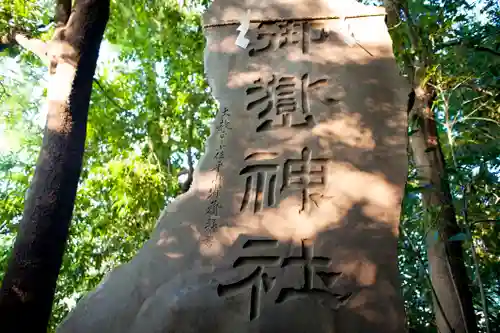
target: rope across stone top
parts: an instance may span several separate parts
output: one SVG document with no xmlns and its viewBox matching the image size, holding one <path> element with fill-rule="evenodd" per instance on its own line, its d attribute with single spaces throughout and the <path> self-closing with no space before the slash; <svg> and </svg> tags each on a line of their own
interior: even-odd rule
<svg viewBox="0 0 500 333">
<path fill-rule="evenodd" d="M 270 23 L 290 21 L 321 21 L 325 20 L 346 19 L 351 19 L 367 17 L 385 16 L 386 14 L 376 13 L 378 14 L 371 14 L 344 16 L 346 17 L 336 16 L 314 17 L 306 17 L 296 18 L 292 17 L 286 18 L 279 18 L 267 19 L 255 20 L 257 19 L 250 20 L 250 23 Z M 241 24 L 241 22 L 237 20 L 229 20 L 229 21 L 213 24 L 207 24 L 202 26 L 205 28 L 218 27 L 222 26 L 237 25 Z"/>
</svg>

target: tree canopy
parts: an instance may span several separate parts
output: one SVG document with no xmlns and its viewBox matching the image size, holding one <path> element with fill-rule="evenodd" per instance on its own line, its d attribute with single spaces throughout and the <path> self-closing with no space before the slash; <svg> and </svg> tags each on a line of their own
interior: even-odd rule
<svg viewBox="0 0 500 333">
<path fill-rule="evenodd" d="M 149 236 L 164 206 L 181 192 L 177 177 L 183 168 L 190 169 L 200 157 L 217 105 L 204 78 L 203 65 L 204 40 L 200 15 L 211 1 L 205 0 L 167 1 L 149 0 L 111 1 L 111 11 L 93 84 L 83 169 L 76 200 L 70 237 L 58 283 L 51 323 L 52 331 L 80 297 L 95 287 L 112 268 L 131 259 Z M 480 332 L 500 332 L 500 9 L 496 0 L 474 2 L 463 0 L 399 0 L 402 19 L 390 29 L 394 50 L 402 75 L 418 75 L 436 91 L 433 110 L 458 223 L 463 230 L 446 241 L 461 242 L 465 250 L 465 261 Z M 3 275 L 23 210 L 24 199 L 32 176 L 41 141 L 46 109 L 47 69 L 36 56 L 19 47 L 13 46 L 0 50 L 0 281 Z M 399 260 L 402 289 L 409 326 L 417 332 L 437 332 L 432 304 L 433 287 L 430 283 L 425 241 L 432 226 L 432 216 L 423 205 L 422 194 L 428 190 L 419 177 L 417 164 L 411 162 L 402 215 Z M 15 29 L 37 38 L 48 41 L 54 30 L 52 0 L 0 0 L 0 39 Z M 422 61 L 420 72 L 415 59 Z M 409 137 L 415 128 L 409 127 Z"/>
</svg>

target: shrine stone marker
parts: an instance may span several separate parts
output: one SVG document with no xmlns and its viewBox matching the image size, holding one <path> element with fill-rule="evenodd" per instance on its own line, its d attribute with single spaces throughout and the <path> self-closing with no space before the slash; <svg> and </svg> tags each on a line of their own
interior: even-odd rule
<svg viewBox="0 0 500 333">
<path fill-rule="evenodd" d="M 196 169 L 191 189 L 168 206 L 160 218 L 150 239 L 130 262 L 113 270 L 99 287 L 80 302 L 59 328 L 58 333 L 185 333 L 190 332 L 223 333 L 334 333 L 393 333 L 405 331 L 403 306 L 400 298 L 397 263 L 397 244 L 400 209 L 407 173 L 407 122 L 406 105 L 409 88 L 399 75 L 382 8 L 362 5 L 353 0 L 215 0 L 204 16 L 206 42 L 205 59 L 206 76 L 221 108 L 213 123 L 205 154 Z"/>
</svg>

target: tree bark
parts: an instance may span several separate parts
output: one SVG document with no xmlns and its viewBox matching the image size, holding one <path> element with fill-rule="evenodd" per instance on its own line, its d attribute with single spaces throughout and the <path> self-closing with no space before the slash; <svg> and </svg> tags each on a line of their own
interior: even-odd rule
<svg viewBox="0 0 500 333">
<path fill-rule="evenodd" d="M 194 124 L 195 120 L 194 117 L 194 110 L 190 110 L 188 120 L 189 123 L 188 128 L 188 146 L 187 150 L 188 172 L 188 177 L 182 188 L 182 193 L 186 193 L 190 188 L 193 181 L 194 169 L 194 165 L 192 147 L 194 143 Z"/>
<path fill-rule="evenodd" d="M 424 89 L 425 93 L 417 98 L 418 115 L 414 115 L 418 125 L 418 130 L 410 138 L 410 145 L 414 161 L 421 181 L 426 189 L 422 194 L 424 203 L 430 223 L 426 238 L 427 250 L 431 282 L 435 290 L 433 297 L 436 325 L 441 333 L 472 333 L 477 332 L 477 325 L 472 300 L 472 295 L 469 288 L 469 280 L 465 266 L 462 246 L 461 242 L 447 240 L 461 231 L 456 219 L 456 214 L 446 172 L 445 161 L 437 133 L 436 123 L 433 117 L 432 107 L 435 96 L 428 84 Z"/>
<path fill-rule="evenodd" d="M 384 0 L 387 13 L 387 24 L 390 29 L 396 29 L 398 24 L 403 23 L 408 25 L 408 38 L 411 42 L 415 50 L 420 50 L 418 57 L 403 59 L 408 77 L 413 88 L 408 105 L 410 124 L 416 124 L 409 139 L 409 143 L 419 178 L 424 188 L 422 195 L 428 218 L 431 222 L 426 241 L 428 258 L 430 269 L 430 276 L 435 292 L 433 299 L 437 328 L 440 333 L 477 333 L 477 325 L 463 253 L 462 244 L 456 241 L 451 242 L 447 240 L 461 231 L 456 219 L 453 201 L 446 172 L 446 164 L 439 141 L 433 108 L 436 95 L 431 83 L 424 80 L 424 76 L 432 61 L 430 55 L 432 51 L 425 48 L 417 31 L 413 25 L 407 1 L 403 0 Z M 400 19 L 401 12 L 406 16 L 405 20 Z"/>
<path fill-rule="evenodd" d="M 109 0 L 77 0 L 72 10 L 70 0 L 60 0 L 57 5 L 56 15 L 57 25 L 55 36 L 46 46 L 46 56 L 50 63 L 50 69 L 48 93 L 48 112 L 43 141 L 35 172 L 25 204 L 23 215 L 14 247 L 2 285 L 0 296 L 0 324 L 3 332 L 46 332 L 53 302 L 55 289 L 68 236 L 82 164 L 91 91 L 100 46 L 109 16 Z"/>
</svg>

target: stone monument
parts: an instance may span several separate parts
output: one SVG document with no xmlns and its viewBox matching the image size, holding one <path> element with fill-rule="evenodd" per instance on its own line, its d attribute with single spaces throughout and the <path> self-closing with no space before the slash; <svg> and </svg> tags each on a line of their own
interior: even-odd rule
<svg viewBox="0 0 500 333">
<path fill-rule="evenodd" d="M 182 333 L 195 332 L 218 333 L 340 333 L 405 333 L 403 304 L 400 298 L 397 263 L 397 244 L 400 209 L 407 173 L 407 122 L 406 105 L 409 88 L 397 69 L 383 8 L 362 5 L 353 0 L 215 0 L 204 16 L 206 42 L 205 59 L 206 76 L 221 108 L 213 123 L 205 154 L 196 169 L 191 189 L 168 206 L 160 218 L 150 239 L 130 262 L 113 270 L 99 287 L 82 300 L 58 329 L 58 333 Z"/>
</svg>

